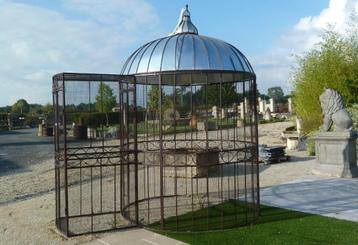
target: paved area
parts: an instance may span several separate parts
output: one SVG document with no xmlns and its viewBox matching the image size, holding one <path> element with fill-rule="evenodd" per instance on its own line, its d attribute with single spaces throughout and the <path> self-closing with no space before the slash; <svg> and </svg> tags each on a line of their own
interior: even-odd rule
<svg viewBox="0 0 358 245">
<path fill-rule="evenodd" d="M 103 237 L 97 239 L 85 244 L 92 245 L 115 245 L 113 244 L 120 245 L 182 245 L 187 244 L 167 237 L 147 230 L 138 228 L 139 229 L 133 229 L 121 231 L 117 231 L 108 235 L 103 235 Z"/>
<path fill-rule="evenodd" d="M 17 170 L 22 170 L 26 171 L 29 166 L 43 161 L 48 159 L 53 158 L 53 152 L 54 148 L 53 143 L 53 137 L 37 137 L 37 129 L 24 129 L 9 131 L 4 131 L 0 132 L 0 175 L 4 175 L 11 171 Z"/>
<path fill-rule="evenodd" d="M 262 189 L 261 194 L 261 203 L 266 205 L 279 207 L 299 211 L 347 220 L 358 222 L 358 179 L 325 178 L 314 176 L 306 176 L 286 183 Z"/>
</svg>

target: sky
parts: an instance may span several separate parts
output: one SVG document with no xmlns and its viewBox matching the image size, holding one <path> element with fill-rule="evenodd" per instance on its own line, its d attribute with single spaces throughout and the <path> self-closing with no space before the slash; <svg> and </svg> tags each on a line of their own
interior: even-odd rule
<svg viewBox="0 0 358 245">
<path fill-rule="evenodd" d="M 268 87 L 281 86 L 287 94 L 292 90 L 291 78 L 295 62 L 294 55 L 302 55 L 320 41 L 320 33 L 330 25 L 334 25 L 337 31 L 344 32 L 350 15 L 358 9 L 358 0 L 223 0 L 219 1 L 205 0 L 89 0 L 0 0 L 0 106 L 10 105 L 20 98 L 24 98 L 30 103 L 43 103 L 51 102 L 51 75 L 61 72 L 119 73 L 124 62 L 135 49 L 149 41 L 165 36 L 172 32 L 177 22 L 181 8 L 188 4 L 192 20 L 201 34 L 222 39 L 234 45 L 246 55 L 256 72 L 259 91 L 266 94 Z"/>
</svg>

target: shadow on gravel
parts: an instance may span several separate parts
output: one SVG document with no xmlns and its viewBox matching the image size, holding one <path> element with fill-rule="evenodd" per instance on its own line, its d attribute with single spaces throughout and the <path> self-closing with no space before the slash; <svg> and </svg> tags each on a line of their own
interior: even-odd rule
<svg viewBox="0 0 358 245">
<path fill-rule="evenodd" d="M 32 132 L 30 131 L 27 132 L 23 130 L 20 131 L 16 130 L 11 130 L 9 131 L 0 131 L 0 135 L 19 135 L 32 134 Z"/>
<path fill-rule="evenodd" d="M 299 156 L 291 156 L 289 163 L 290 162 L 302 162 L 312 160 L 316 158 L 313 156 L 307 156 L 303 157 Z"/>
<path fill-rule="evenodd" d="M 9 142 L 0 143 L 0 146 L 18 146 L 35 145 L 53 145 L 53 142 L 51 138 L 50 140 L 46 141 L 35 141 L 25 142 L 27 141 L 21 142 L 17 142 L 7 143 Z"/>
<path fill-rule="evenodd" d="M 19 165 L 7 159 L 3 159 L 0 155 L 0 177 L 16 173 L 23 172 L 24 172 L 28 171 L 26 167 L 22 166 Z"/>
</svg>

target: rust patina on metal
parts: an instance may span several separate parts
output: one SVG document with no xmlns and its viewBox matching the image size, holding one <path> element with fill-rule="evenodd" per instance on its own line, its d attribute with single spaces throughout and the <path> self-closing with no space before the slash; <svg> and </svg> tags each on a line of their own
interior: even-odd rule
<svg viewBox="0 0 358 245">
<path fill-rule="evenodd" d="M 150 42 L 137 49 L 126 61 L 120 74 L 62 73 L 53 76 L 53 97 L 55 112 L 55 142 L 56 226 L 65 236 L 70 236 L 141 225 L 151 229 L 178 231 L 196 231 L 231 228 L 251 223 L 257 218 L 259 211 L 259 187 L 256 91 L 256 76 L 246 57 L 232 45 L 220 40 L 200 35 L 192 20 L 187 6 L 182 12 L 177 26 L 171 35 Z M 229 218 L 222 207 L 227 202 L 234 204 Z M 222 114 L 214 117 L 212 111 L 213 107 Z M 206 212 L 196 212 L 202 209 Z"/>
</svg>

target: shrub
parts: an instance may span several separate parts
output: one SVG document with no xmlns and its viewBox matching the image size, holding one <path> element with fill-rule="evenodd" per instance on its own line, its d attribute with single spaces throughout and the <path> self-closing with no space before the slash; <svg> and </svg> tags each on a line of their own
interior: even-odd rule
<svg viewBox="0 0 358 245">
<path fill-rule="evenodd" d="M 347 109 L 348 112 L 352 118 L 354 125 L 352 126 L 356 129 L 358 129 L 358 104 L 355 104 L 350 107 L 348 108 Z"/>
<path fill-rule="evenodd" d="M 307 151 L 309 156 L 315 156 L 315 143 L 314 139 L 312 139 L 311 137 L 307 139 Z"/>
<path fill-rule="evenodd" d="M 352 31 L 345 35 L 341 35 L 332 31 L 326 31 L 321 42 L 312 50 L 303 57 L 298 59 L 298 67 L 294 74 L 294 83 L 293 102 L 296 112 L 303 120 L 303 132 L 308 133 L 317 130 L 322 123 L 322 113 L 320 105 L 319 97 L 325 88 L 331 88 L 337 90 L 344 98 L 346 105 L 350 105 L 357 102 L 358 94 L 358 36 Z"/>
</svg>

